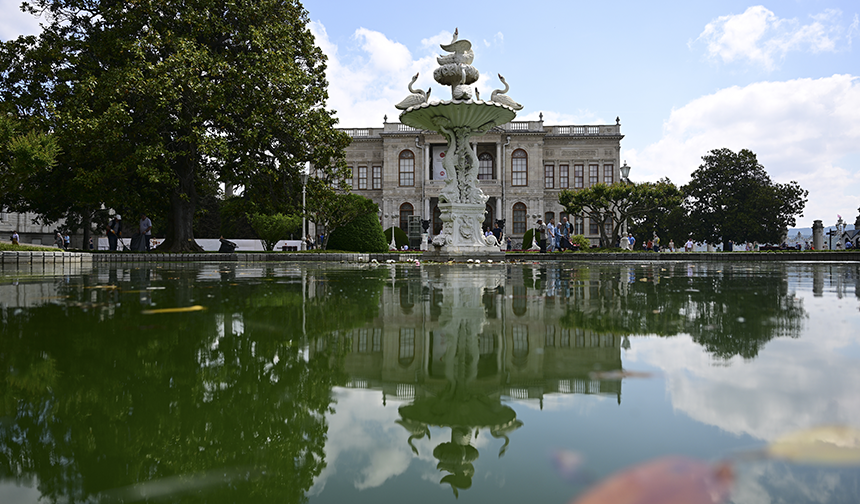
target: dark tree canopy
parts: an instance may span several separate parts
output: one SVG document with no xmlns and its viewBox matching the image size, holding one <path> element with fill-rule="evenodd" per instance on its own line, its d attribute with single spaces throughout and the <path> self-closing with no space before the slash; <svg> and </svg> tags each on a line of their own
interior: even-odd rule
<svg viewBox="0 0 860 504">
<path fill-rule="evenodd" d="M 598 184 L 585 189 L 573 191 L 564 190 L 559 193 L 559 201 L 570 215 L 583 214 L 593 221 L 612 223 L 611 235 L 608 235 L 604 226 L 599 226 L 601 238 L 601 246 L 608 247 L 618 242 L 622 225 L 630 219 L 638 218 L 660 209 L 680 205 L 682 198 L 680 190 L 666 178 L 655 183 L 630 184 L 619 182 L 610 185 Z"/>
<path fill-rule="evenodd" d="M 58 161 L 77 185 L 81 199 L 115 208 L 133 208 L 155 216 L 167 214 L 165 250 L 198 249 L 191 230 L 200 186 L 214 181 L 252 187 L 258 179 L 276 180 L 286 189 L 298 187 L 298 171 L 308 161 L 337 177 L 344 169 L 343 150 L 350 139 L 334 129 L 336 121 L 326 106 L 325 58 L 307 28 L 308 14 L 298 0 L 267 0 L 226 2 L 221 0 L 111 2 L 59 0 L 32 0 L 23 4 L 29 11 L 50 13 L 41 35 L 3 42 L 0 53 L 0 100 L 15 106 L 20 114 L 39 118 L 57 135 L 64 154 Z"/>
<path fill-rule="evenodd" d="M 692 175 L 691 181 L 683 188 L 686 196 L 686 204 L 690 217 L 690 228 L 693 239 L 710 243 L 743 242 L 779 243 L 787 229 L 795 225 L 797 216 L 802 216 L 808 193 L 794 181 L 784 184 L 774 183 L 751 150 L 743 149 L 736 153 L 724 148 L 711 151 L 702 158 L 704 162 Z"/>
</svg>

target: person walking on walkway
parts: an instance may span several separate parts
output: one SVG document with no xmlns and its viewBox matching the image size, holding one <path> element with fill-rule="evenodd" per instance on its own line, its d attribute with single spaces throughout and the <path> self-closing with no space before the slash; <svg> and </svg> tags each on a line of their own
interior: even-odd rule
<svg viewBox="0 0 860 504">
<path fill-rule="evenodd" d="M 146 213 L 141 213 L 139 225 L 139 230 L 145 245 L 146 252 L 150 252 L 151 231 L 152 227 L 152 223 L 150 219 L 144 214 Z"/>
</svg>

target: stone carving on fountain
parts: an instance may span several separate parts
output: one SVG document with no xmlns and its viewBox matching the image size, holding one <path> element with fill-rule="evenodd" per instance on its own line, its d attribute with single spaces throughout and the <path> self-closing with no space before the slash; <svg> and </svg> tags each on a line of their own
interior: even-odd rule
<svg viewBox="0 0 860 504">
<path fill-rule="evenodd" d="M 404 110 L 400 115 L 401 123 L 420 129 L 440 132 L 449 143 L 443 165 L 448 176 L 439 197 L 439 207 L 443 225 L 441 233 L 433 239 L 434 250 L 427 252 L 428 258 L 445 259 L 485 256 L 503 256 L 498 244 L 486 239 L 481 227 L 484 220 L 487 197 L 478 186 L 478 158 L 470 142 L 472 136 L 484 134 L 494 127 L 511 121 L 522 106 L 504 94 L 510 89 L 507 82 L 499 75 L 506 89 L 494 91 L 490 101 L 481 101 L 473 85 L 481 75 L 472 65 L 474 54 L 470 41 L 459 39 L 456 28 L 451 43 L 439 45 L 447 54 L 436 57 L 439 66 L 434 72 L 434 79 L 440 84 L 451 87 L 453 99 L 433 102 L 421 90 L 413 91 L 412 85 L 417 78 L 417 73 L 409 85 L 411 95 L 396 106 Z"/>
</svg>

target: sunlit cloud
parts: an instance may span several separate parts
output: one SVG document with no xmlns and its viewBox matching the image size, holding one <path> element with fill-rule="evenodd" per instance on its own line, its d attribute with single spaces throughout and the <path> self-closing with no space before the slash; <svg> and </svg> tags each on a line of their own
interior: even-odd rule
<svg viewBox="0 0 860 504">
<path fill-rule="evenodd" d="M 857 15 L 849 26 L 843 19 L 843 13 L 837 9 L 828 9 L 821 13 L 810 16 L 809 22 L 805 24 L 798 20 L 781 18 L 767 8 L 759 5 L 748 8 L 744 13 L 722 16 L 707 24 L 695 42 L 705 43 L 707 55 L 711 58 L 718 59 L 725 63 L 744 61 L 761 66 L 767 70 L 774 70 L 787 53 L 794 51 L 807 51 L 813 53 L 837 51 L 841 48 L 849 48 L 853 37 L 858 29 Z"/>
<path fill-rule="evenodd" d="M 860 170 L 845 163 L 860 153 L 860 122 L 855 111 L 860 110 L 860 78 L 850 75 L 836 75 L 820 79 L 799 79 L 781 82 L 761 82 L 742 87 L 734 86 L 697 99 L 672 112 L 664 124 L 662 138 L 641 150 L 626 150 L 623 155 L 634 169 L 634 180 L 655 180 L 666 176 L 677 184 L 687 183 L 692 172 L 701 164 L 701 157 L 711 150 L 724 147 L 737 151 L 746 147 L 756 153 L 759 161 L 775 181 L 782 183 L 795 180 L 811 194 L 804 214 L 810 226 L 811 220 L 852 211 L 860 205 Z"/>
</svg>

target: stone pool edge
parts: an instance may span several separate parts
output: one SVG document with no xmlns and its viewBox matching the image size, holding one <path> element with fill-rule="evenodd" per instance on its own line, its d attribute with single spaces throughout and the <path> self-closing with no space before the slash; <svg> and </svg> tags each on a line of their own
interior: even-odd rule
<svg viewBox="0 0 860 504">
<path fill-rule="evenodd" d="M 0 266 L 85 264 L 190 262 L 235 262 L 239 263 L 270 262 L 330 262 L 369 263 L 375 260 L 381 263 L 389 261 L 404 262 L 425 261 L 420 254 L 386 253 L 295 253 L 216 253 L 110 253 L 3 251 L 0 255 Z M 860 252 L 702 252 L 684 253 L 507 253 L 504 257 L 504 262 L 607 261 L 626 261 L 645 262 L 662 261 L 717 262 L 733 261 L 746 262 L 860 262 Z"/>
</svg>

